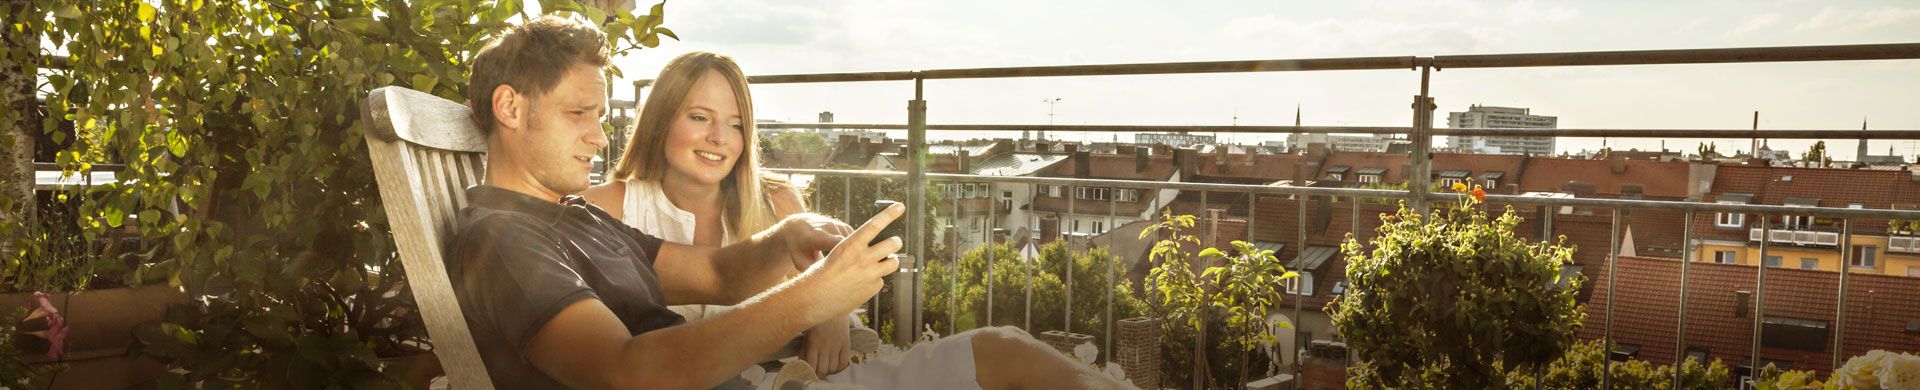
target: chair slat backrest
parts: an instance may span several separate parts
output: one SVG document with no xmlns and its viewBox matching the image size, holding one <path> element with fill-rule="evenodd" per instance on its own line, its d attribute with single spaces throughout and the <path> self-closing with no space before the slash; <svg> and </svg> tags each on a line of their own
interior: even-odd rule
<svg viewBox="0 0 1920 390">
<path fill-rule="evenodd" d="M 434 350 L 455 389 L 493 389 L 453 290 L 443 259 L 444 244 L 453 235 L 455 212 L 466 205 L 465 188 L 479 184 L 484 172 L 485 139 L 464 105 L 404 87 L 383 87 L 370 92 L 363 111 L 368 148 L 381 197 L 413 295 L 434 345 Z"/>
</svg>

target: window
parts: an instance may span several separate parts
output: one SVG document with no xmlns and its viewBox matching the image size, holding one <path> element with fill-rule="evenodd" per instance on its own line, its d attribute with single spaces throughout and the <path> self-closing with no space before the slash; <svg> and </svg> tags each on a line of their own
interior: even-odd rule
<svg viewBox="0 0 1920 390">
<path fill-rule="evenodd" d="M 1782 217 L 1783 229 L 1795 230 L 1805 230 L 1811 228 L 1813 220 L 1812 216 L 1798 215 L 1787 215 Z"/>
<path fill-rule="evenodd" d="M 1442 178 L 1439 182 L 1441 188 L 1449 188 L 1456 184 L 1462 183 L 1461 179 L 1453 178 Z"/>
<path fill-rule="evenodd" d="M 1045 187 L 1047 196 L 1052 197 L 1062 197 L 1061 191 L 1062 193 L 1061 186 L 1055 185 L 1049 185 Z"/>
<path fill-rule="evenodd" d="M 1359 183 L 1380 183 L 1381 179 L 1380 175 L 1361 175 L 1357 178 Z"/>
<path fill-rule="evenodd" d="M 1687 360 L 1691 360 L 1703 365 L 1708 364 L 1709 353 L 1706 349 L 1695 347 L 1691 347 L 1687 349 L 1686 356 Z"/>
<path fill-rule="evenodd" d="M 1115 189 L 1115 195 L 1117 200 L 1123 202 L 1138 202 L 1138 194 L 1139 190 L 1135 189 Z"/>
<path fill-rule="evenodd" d="M 1497 180 L 1493 179 L 1488 179 L 1484 181 L 1483 188 L 1489 189 L 1493 189 L 1498 188 Z"/>
<path fill-rule="evenodd" d="M 1814 258 L 1800 258 L 1800 269 L 1805 269 L 1809 270 L 1818 269 L 1819 261 Z"/>
<path fill-rule="evenodd" d="M 1289 294 L 1308 296 L 1313 296 L 1313 274 L 1309 272 L 1300 272 L 1296 278 L 1291 279 L 1287 279 L 1286 292 Z M 1305 291 L 1301 291 L 1303 287 Z"/>
<path fill-rule="evenodd" d="M 1737 257 L 1733 251 L 1725 250 L 1719 250 L 1714 252 L 1714 258 L 1716 263 L 1727 264 L 1733 264 L 1737 262 Z"/>
<path fill-rule="evenodd" d="M 1080 221 L 1076 220 L 1072 220 L 1070 224 L 1070 232 L 1076 233 L 1080 232 Z"/>
<path fill-rule="evenodd" d="M 1344 174 L 1338 173 L 1328 174 L 1328 180 L 1337 182 L 1344 180 Z"/>
<path fill-rule="evenodd" d="M 1744 214 L 1740 213 L 1716 213 L 1716 226 L 1724 228 L 1739 228 L 1743 226 L 1744 222 Z M 1737 204 L 1739 203 L 1721 202 L 1723 204 Z"/>
<path fill-rule="evenodd" d="M 1873 246 L 1855 246 L 1849 260 L 1850 267 L 1867 268 L 1877 268 L 1877 262 L 1875 257 L 1877 248 Z"/>
<path fill-rule="evenodd" d="M 1111 189 L 1099 187 L 1078 187 L 1076 190 L 1076 196 L 1078 199 L 1089 200 L 1107 200 Z"/>
<path fill-rule="evenodd" d="M 1832 344 L 1828 340 L 1830 333 L 1827 321 L 1787 317 L 1763 316 L 1762 321 L 1762 346 L 1772 348 L 1779 348 L 1806 351 L 1821 351 Z"/>
<path fill-rule="evenodd" d="M 1766 256 L 1764 259 L 1764 264 L 1768 267 L 1781 267 L 1783 261 L 1782 257 L 1778 256 Z"/>
<path fill-rule="evenodd" d="M 1105 232 L 1104 227 L 1104 221 L 1093 221 L 1092 223 L 1093 233 L 1101 233 Z"/>
</svg>

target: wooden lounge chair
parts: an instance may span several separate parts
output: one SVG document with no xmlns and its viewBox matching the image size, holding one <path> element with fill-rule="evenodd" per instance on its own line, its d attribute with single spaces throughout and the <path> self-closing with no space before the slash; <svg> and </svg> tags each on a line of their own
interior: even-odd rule
<svg viewBox="0 0 1920 390">
<path fill-rule="evenodd" d="M 467 205 L 464 189 L 482 183 L 487 142 L 465 105 L 425 93 L 401 87 L 383 87 L 370 92 L 362 112 L 366 127 L 365 136 L 376 179 L 400 257 L 436 355 L 455 389 L 489 389 L 493 388 L 453 291 L 443 260 L 443 247 L 451 236 L 457 210 Z M 878 334 L 868 328 L 855 328 L 850 336 L 856 353 L 871 354 L 878 348 Z M 768 358 L 769 362 L 799 355 L 801 339 L 796 339 Z"/>
</svg>

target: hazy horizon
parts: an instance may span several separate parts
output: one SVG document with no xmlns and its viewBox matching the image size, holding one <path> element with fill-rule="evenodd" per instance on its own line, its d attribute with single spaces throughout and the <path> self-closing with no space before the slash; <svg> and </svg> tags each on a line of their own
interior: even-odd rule
<svg viewBox="0 0 1920 390">
<path fill-rule="evenodd" d="M 763 0 L 668 2 L 665 23 L 682 38 L 616 61 L 628 77 L 615 88 L 615 98 L 633 99 L 630 80 L 652 78 L 668 58 L 692 50 L 713 51 L 735 57 L 750 75 L 1020 66 L 1231 60 L 1895 43 L 1920 39 L 1920 4 L 1888 1 L 1652 2 L 1591 3 L 1535 1 L 1371 0 L 1332 4 L 1224 0 L 1203 5 L 1150 2 L 913 2 L 830 0 L 800 4 Z M 1753 111 L 1760 111 L 1760 129 L 1859 129 L 1864 119 L 1870 129 L 1920 129 L 1920 60 L 1442 70 L 1433 74 L 1431 90 L 1439 106 L 1435 127 L 1446 127 L 1445 114 L 1476 104 L 1531 108 L 1534 114 L 1559 117 L 1560 128 L 1751 128 Z M 1412 114 L 1407 107 L 1418 90 L 1418 71 L 1383 70 L 949 80 L 927 80 L 928 121 L 943 124 L 1046 124 L 1049 98 L 1057 98 L 1055 124 L 1215 125 L 1291 125 L 1298 104 L 1305 125 L 1407 126 Z M 841 123 L 904 123 L 906 102 L 914 93 L 910 82 L 755 85 L 756 111 L 761 119 L 814 123 L 817 112 L 832 111 Z M 1699 141 L 1714 142 L 1723 154 L 1750 149 L 1747 139 L 1675 140 L 1667 142 L 1668 149 L 1692 152 Z M 1920 155 L 1920 140 L 1871 142 L 1870 154 Z M 1017 132 L 930 132 L 930 139 L 1020 137 Z M 1663 139 L 1607 139 L 1615 149 L 1658 150 Z M 1598 150 L 1603 140 L 1560 138 L 1559 151 Z M 1854 160 L 1855 142 L 1847 138 L 1827 143 L 1835 160 Z M 1814 140 L 1773 140 L 1775 150 L 1805 151 Z M 1221 134 L 1221 140 L 1246 143 L 1285 138 Z M 1088 133 L 1089 140 L 1113 141 L 1113 134 Z M 1080 140 L 1081 133 L 1054 133 L 1050 137 Z"/>
</svg>

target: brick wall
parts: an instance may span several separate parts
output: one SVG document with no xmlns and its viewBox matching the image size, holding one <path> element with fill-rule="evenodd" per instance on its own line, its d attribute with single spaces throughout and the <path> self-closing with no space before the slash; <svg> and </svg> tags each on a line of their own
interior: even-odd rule
<svg viewBox="0 0 1920 390">
<path fill-rule="evenodd" d="M 1119 320 L 1116 332 L 1118 337 L 1115 341 L 1114 359 L 1126 372 L 1128 379 L 1136 386 L 1143 389 L 1159 388 L 1160 382 L 1159 374 L 1162 362 L 1161 353 L 1160 324 L 1158 320 L 1147 316 Z"/>
</svg>

